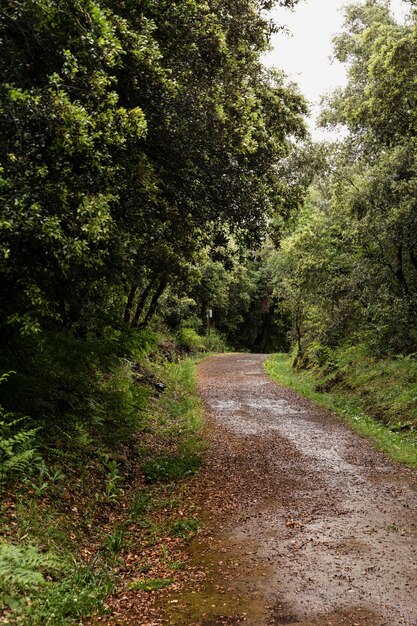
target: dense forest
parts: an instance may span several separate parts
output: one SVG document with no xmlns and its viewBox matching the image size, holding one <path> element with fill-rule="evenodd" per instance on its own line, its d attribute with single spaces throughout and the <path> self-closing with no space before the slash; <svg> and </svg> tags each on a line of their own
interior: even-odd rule
<svg viewBox="0 0 417 626">
<path fill-rule="evenodd" d="M 280 70 L 267 70 L 261 61 L 278 26 L 268 18 L 273 6 L 295 7 L 295 0 L 5 0 L 0 10 L 0 202 L 0 481 L 2 488 L 30 473 L 31 491 L 59 482 L 62 467 L 98 458 L 107 481 L 107 503 L 117 500 L 119 473 L 113 450 L 138 453 L 137 433 L 146 432 L 149 401 L 165 387 L 163 368 L 185 354 L 204 351 L 291 352 L 295 368 L 312 370 L 324 389 L 357 389 L 380 420 L 399 428 L 416 428 L 417 327 L 417 13 L 410 1 L 410 15 L 404 23 L 396 23 L 385 0 L 369 0 L 346 7 L 344 29 L 334 40 L 334 54 L 348 69 L 348 84 L 324 98 L 320 123 L 340 134 L 337 142 L 314 144 L 307 132 L 308 102 Z M 6 610 L 35 611 L 32 623 L 66 623 L 62 613 L 56 622 L 48 621 L 39 609 L 5 600 Z M 0 575 L 7 570 L 4 544 L 0 554 Z M 8 580 L 15 592 L 25 583 Z M 81 616 L 73 606 L 64 617 Z M 373 396 L 375 384 L 386 396 Z"/>
<path fill-rule="evenodd" d="M 259 60 L 275 27 L 267 19 L 268 4 L 243 0 L 227 2 L 71 2 L 10 1 L 1 13 L 1 146 L 1 283 L 0 332 L 2 371 L 16 371 L 4 389 L 6 409 L 23 411 L 48 426 L 49 436 L 64 414 L 84 427 L 91 418 L 85 390 L 100 386 L 107 371 L 129 354 L 129 342 L 142 341 L 139 330 L 151 327 L 174 333 L 184 327 L 200 332 L 209 306 L 214 310 L 214 324 L 236 348 L 250 348 L 267 342 L 265 326 L 271 293 L 268 274 L 256 250 L 275 218 L 284 219 L 301 201 L 305 178 L 283 170 L 305 134 L 303 117 L 308 107 L 299 93 L 278 71 L 267 71 Z M 285 339 L 286 330 L 279 321 L 276 332 Z"/>
</svg>

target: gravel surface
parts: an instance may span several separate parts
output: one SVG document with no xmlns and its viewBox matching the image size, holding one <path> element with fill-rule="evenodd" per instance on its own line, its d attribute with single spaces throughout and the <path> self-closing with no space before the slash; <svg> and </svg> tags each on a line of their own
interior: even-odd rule
<svg viewBox="0 0 417 626">
<path fill-rule="evenodd" d="M 169 593 L 163 598 L 164 623 L 185 626 L 270 626 L 279 624 L 374 626 L 417 625 L 417 474 L 388 460 L 367 441 L 352 433 L 334 415 L 288 389 L 279 386 L 265 375 L 263 368 L 264 355 L 237 354 L 208 358 L 199 365 L 199 388 L 209 416 L 208 438 L 209 442 L 207 466 L 195 482 L 193 498 L 198 502 L 205 529 L 190 545 L 191 560 L 201 571 L 203 581 L 179 593 Z"/>
</svg>

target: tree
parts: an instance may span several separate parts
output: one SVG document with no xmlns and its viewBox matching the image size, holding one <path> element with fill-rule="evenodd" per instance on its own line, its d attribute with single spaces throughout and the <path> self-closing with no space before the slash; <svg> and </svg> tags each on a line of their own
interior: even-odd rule
<svg viewBox="0 0 417 626">
<path fill-rule="evenodd" d="M 276 262 L 282 274 L 281 284 L 290 301 L 300 352 L 313 340 L 333 347 L 347 340 L 371 343 L 376 351 L 409 352 L 417 348 L 416 321 L 417 288 L 416 243 L 416 155 L 415 81 L 416 23 L 412 20 L 403 25 L 396 24 L 389 11 L 388 2 L 368 0 L 364 3 L 347 6 L 344 32 L 335 39 L 335 57 L 348 65 L 348 85 L 329 96 L 322 118 L 324 124 L 347 127 L 349 133 L 346 139 L 330 150 L 326 174 L 316 178 L 315 190 L 284 242 Z"/>
<path fill-rule="evenodd" d="M 305 103 L 294 87 L 287 86 L 282 75 L 263 70 L 259 57 L 266 48 L 272 27 L 262 14 L 268 4 L 245 0 L 198 2 L 187 0 L 165 2 L 100 0 L 8 2 L 1 13 L 2 46 L 0 64 L 5 80 L 1 93 L 1 126 L 5 136 L 0 155 L 2 166 L 2 260 L 0 272 L 3 277 L 1 331 L 5 340 L 14 329 L 27 332 L 50 328 L 64 328 L 78 333 L 97 332 L 115 315 L 129 323 L 147 323 L 165 286 L 178 280 L 185 284 L 201 245 L 205 247 L 225 224 L 248 241 L 258 241 L 281 185 L 276 166 L 290 152 L 289 135 L 302 136 Z"/>
</svg>

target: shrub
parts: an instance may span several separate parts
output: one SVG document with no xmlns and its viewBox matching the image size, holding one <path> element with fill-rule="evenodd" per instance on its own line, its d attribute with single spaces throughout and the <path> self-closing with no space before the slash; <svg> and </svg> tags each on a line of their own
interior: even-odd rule
<svg viewBox="0 0 417 626">
<path fill-rule="evenodd" d="M 28 418 L 17 418 L 11 413 L 6 413 L 0 404 L 0 487 L 11 475 L 19 473 L 23 474 L 30 464 L 35 455 L 36 449 L 34 441 L 37 430 L 36 428 L 26 429 L 21 424 Z M 4 374 L 0 376 L 0 383 L 5 381 L 10 374 Z"/>
<path fill-rule="evenodd" d="M 297 367 L 301 369 L 303 368 L 308 369 L 315 370 L 319 369 L 323 370 L 323 373 L 332 371 L 336 366 L 334 351 L 330 348 L 317 342 L 312 342 L 307 347 L 302 357 L 297 359 Z"/>
<path fill-rule="evenodd" d="M 96 338 L 92 337 L 78 338 L 66 333 L 43 334 L 41 338 L 28 338 L 22 341 L 22 354 L 12 355 L 0 355 L 4 360 L 8 360 L 17 372 L 1 392 L 0 401 L 7 411 L 15 411 L 22 415 L 30 415 L 40 429 L 39 438 L 50 447 L 77 449 L 81 447 L 88 447 L 100 440 L 109 445 L 115 445 L 119 441 L 126 441 L 137 428 L 146 406 L 149 390 L 145 385 L 139 385 L 131 365 L 154 344 L 155 338 L 151 333 L 137 332 L 122 338 L 109 330 L 108 337 Z"/>
<path fill-rule="evenodd" d="M 206 350 L 204 339 L 199 335 L 198 335 L 194 329 L 190 328 L 182 328 L 177 335 L 177 340 L 180 346 L 184 349 L 189 352 L 201 352 Z"/>
<path fill-rule="evenodd" d="M 217 330 L 212 328 L 209 336 L 204 337 L 204 343 L 206 350 L 211 352 L 222 353 L 227 351 L 228 349 L 227 343 L 222 334 L 220 334 Z"/>
<path fill-rule="evenodd" d="M 34 588 L 46 585 L 45 572 L 58 569 L 58 562 L 56 558 L 48 554 L 40 553 L 34 545 L 18 546 L 4 542 L 0 544 L 0 588 L 3 593 L 13 594 L 13 590 L 23 591 Z"/>
</svg>

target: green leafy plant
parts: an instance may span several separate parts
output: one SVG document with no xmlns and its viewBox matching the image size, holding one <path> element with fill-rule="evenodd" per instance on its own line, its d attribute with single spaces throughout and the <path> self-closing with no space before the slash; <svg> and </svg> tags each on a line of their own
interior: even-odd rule
<svg viewBox="0 0 417 626">
<path fill-rule="evenodd" d="M 0 587 L 3 592 L 10 592 L 14 589 L 22 591 L 46 585 L 45 573 L 60 569 L 58 561 L 55 557 L 47 553 L 40 553 L 34 545 L 18 545 L 2 542 L 0 545 Z"/>
<path fill-rule="evenodd" d="M 387 531 L 390 532 L 398 532 L 398 525 L 397 527 L 396 523 L 389 523 L 387 526 Z"/>
<path fill-rule="evenodd" d="M 188 519 L 181 519 L 174 522 L 171 527 L 171 535 L 182 538 L 188 538 L 193 535 L 197 533 L 200 526 L 199 520 L 192 518 Z"/>
<path fill-rule="evenodd" d="M 105 497 L 109 502 L 118 503 L 123 495 L 124 495 L 124 491 L 120 485 L 120 484 L 124 479 L 120 472 L 118 463 L 114 460 L 110 459 L 107 454 L 103 456 L 103 462 L 108 471 L 106 479 L 105 492 Z"/>
<path fill-rule="evenodd" d="M 36 453 L 35 436 L 37 432 L 37 428 L 27 429 L 22 428 L 22 423 L 26 418 L 12 419 L 12 414 L 5 413 L 0 406 L 0 485 L 5 482 L 8 478 L 14 474 L 24 474 L 32 461 Z"/>
<path fill-rule="evenodd" d="M 59 469 L 51 472 L 46 465 L 42 457 L 36 456 L 34 459 L 34 463 L 31 464 L 30 471 L 31 479 L 27 475 L 23 482 L 32 490 L 37 497 L 41 497 L 48 488 L 50 483 L 54 484 L 58 483 L 64 479 L 65 475 L 63 471 Z"/>
<path fill-rule="evenodd" d="M 125 544 L 125 529 L 123 525 L 117 525 L 112 532 L 107 538 L 106 544 L 110 551 L 114 553 L 118 553 L 124 548 Z"/>
<path fill-rule="evenodd" d="M 177 335 L 177 339 L 180 346 L 189 352 L 200 352 L 206 350 L 204 340 L 201 336 L 198 335 L 194 329 L 190 328 L 181 328 Z"/>
<path fill-rule="evenodd" d="M 152 499 L 152 494 L 144 492 L 140 492 L 135 495 L 130 507 L 130 518 L 133 522 L 139 517 L 147 513 L 152 510 L 153 506 Z"/>
</svg>

